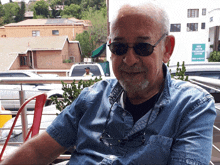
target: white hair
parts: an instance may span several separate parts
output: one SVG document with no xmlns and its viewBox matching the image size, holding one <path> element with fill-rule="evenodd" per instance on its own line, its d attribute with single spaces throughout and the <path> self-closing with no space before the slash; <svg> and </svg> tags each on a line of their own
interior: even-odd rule
<svg viewBox="0 0 220 165">
<path fill-rule="evenodd" d="M 154 0 L 150 0 L 141 4 L 136 5 L 132 5 L 132 6 L 128 4 L 127 5 L 123 5 L 119 10 L 117 14 L 111 23 L 111 34 L 113 31 L 113 29 L 116 25 L 116 23 L 121 16 L 127 14 L 139 14 L 144 15 L 148 18 L 150 18 L 154 20 L 161 25 L 162 29 L 161 30 L 161 34 L 168 33 L 169 33 L 170 26 L 169 21 L 168 15 L 167 13 L 161 5 Z"/>
</svg>

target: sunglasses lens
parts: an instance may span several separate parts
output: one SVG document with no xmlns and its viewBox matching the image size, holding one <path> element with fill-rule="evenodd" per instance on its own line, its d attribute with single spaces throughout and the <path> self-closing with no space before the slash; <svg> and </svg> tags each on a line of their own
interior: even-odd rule
<svg viewBox="0 0 220 165">
<path fill-rule="evenodd" d="M 154 49 L 154 46 L 151 45 L 147 43 L 138 43 L 138 44 L 134 46 L 134 49 L 137 54 L 141 56 L 147 56 L 151 55 Z"/>
<path fill-rule="evenodd" d="M 114 42 L 110 44 L 109 47 L 110 51 L 114 54 L 117 55 L 121 56 L 119 55 L 123 55 L 127 52 L 128 46 L 126 44 L 115 42 Z"/>
</svg>

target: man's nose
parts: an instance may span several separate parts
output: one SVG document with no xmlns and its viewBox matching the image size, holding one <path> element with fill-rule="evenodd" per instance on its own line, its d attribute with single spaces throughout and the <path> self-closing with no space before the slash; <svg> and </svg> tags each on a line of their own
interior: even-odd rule
<svg viewBox="0 0 220 165">
<path fill-rule="evenodd" d="M 135 52 L 133 48 L 134 47 L 129 47 L 127 53 L 124 55 L 123 62 L 129 66 L 132 66 L 139 62 L 140 60 L 138 56 Z"/>
</svg>

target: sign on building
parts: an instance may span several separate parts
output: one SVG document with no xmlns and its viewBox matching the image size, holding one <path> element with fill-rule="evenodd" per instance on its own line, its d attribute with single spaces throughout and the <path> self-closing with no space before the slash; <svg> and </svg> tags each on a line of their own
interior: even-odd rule
<svg viewBox="0 0 220 165">
<path fill-rule="evenodd" d="M 192 44 L 192 62 L 201 61 L 205 61 L 205 44 Z"/>
</svg>

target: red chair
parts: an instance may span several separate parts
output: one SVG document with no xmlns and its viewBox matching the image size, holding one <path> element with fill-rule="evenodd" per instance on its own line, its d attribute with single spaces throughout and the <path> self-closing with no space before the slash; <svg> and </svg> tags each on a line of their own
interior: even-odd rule
<svg viewBox="0 0 220 165">
<path fill-rule="evenodd" d="M 19 109 L 17 115 L 16 115 L 13 123 L 7 138 L 2 149 L 0 156 L 0 162 L 2 159 L 2 157 L 9 140 L 16 123 L 19 116 L 22 111 L 26 105 L 26 104 L 30 102 L 31 100 L 36 99 L 35 106 L 33 121 L 33 123 L 25 139 L 25 141 L 29 138 L 30 134 L 31 133 L 32 133 L 31 136 L 32 137 L 38 134 L 39 132 L 41 120 L 42 115 L 43 107 L 46 101 L 47 97 L 47 95 L 43 93 L 43 94 L 38 95 L 31 98 L 30 98 L 23 103 Z"/>
</svg>

